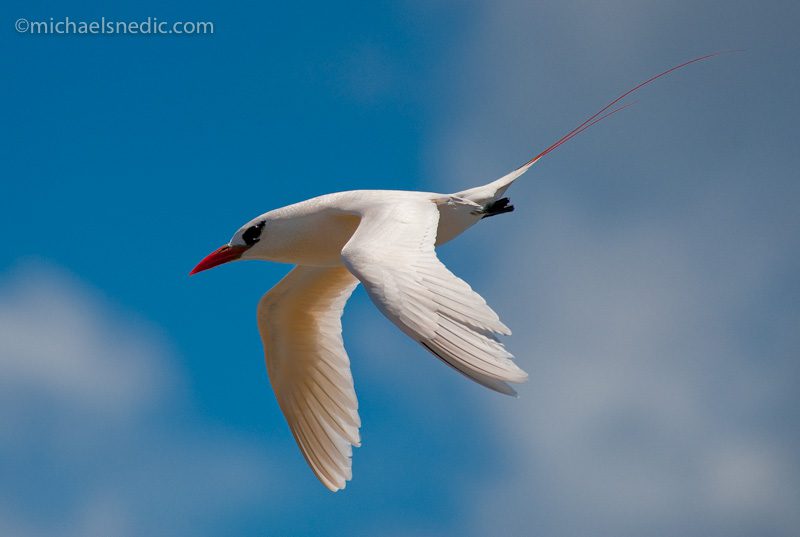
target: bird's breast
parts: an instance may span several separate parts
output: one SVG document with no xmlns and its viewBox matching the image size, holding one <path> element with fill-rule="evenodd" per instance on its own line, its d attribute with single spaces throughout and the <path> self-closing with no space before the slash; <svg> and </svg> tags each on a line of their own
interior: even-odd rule
<svg viewBox="0 0 800 537">
<path fill-rule="evenodd" d="M 341 251 L 358 226 L 360 218 L 354 215 L 323 211 L 318 213 L 302 215 L 277 221 L 266 227 L 266 241 L 264 254 L 269 260 L 287 263 L 312 266 L 332 266 L 341 265 Z"/>
</svg>

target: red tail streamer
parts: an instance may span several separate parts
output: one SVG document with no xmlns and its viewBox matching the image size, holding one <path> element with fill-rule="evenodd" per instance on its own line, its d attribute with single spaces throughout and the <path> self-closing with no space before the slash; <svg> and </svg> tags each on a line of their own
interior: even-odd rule
<svg viewBox="0 0 800 537">
<path fill-rule="evenodd" d="M 632 105 L 635 103 L 626 104 L 608 111 L 626 97 L 643 87 L 662 77 L 691 64 L 715 57 L 732 51 L 722 51 L 709 54 L 692 59 L 671 68 L 651 77 L 626 91 L 610 102 L 589 118 L 531 159 L 521 166 L 520 168 L 530 165 L 579 134 L 601 121 Z"/>
</svg>

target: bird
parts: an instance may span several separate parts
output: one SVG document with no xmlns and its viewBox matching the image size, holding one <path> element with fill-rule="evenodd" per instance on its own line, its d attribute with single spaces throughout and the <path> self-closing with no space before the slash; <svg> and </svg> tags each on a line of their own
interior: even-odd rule
<svg viewBox="0 0 800 537">
<path fill-rule="evenodd" d="M 718 52 L 691 59 L 653 76 L 626 91 L 542 151 L 511 172 L 487 184 L 450 194 L 392 190 L 359 190 L 330 193 L 266 212 L 240 227 L 228 243 L 202 259 L 189 275 L 237 260 L 259 260 L 291 264 L 295 267 L 262 297 L 257 308 L 257 322 L 264 349 L 268 376 L 279 406 L 301 452 L 316 477 L 331 491 L 343 489 L 352 477 L 352 447 L 360 447 L 360 417 L 348 355 L 343 344 L 341 318 L 346 302 L 360 282 L 377 309 L 405 334 L 437 358 L 471 380 L 501 394 L 517 395 L 511 384 L 522 383 L 529 377 L 499 339 L 512 333 L 483 298 L 439 260 L 434 248 L 450 241 L 483 219 L 512 212 L 515 208 L 505 194 L 510 185 L 547 154 L 599 122 L 630 106 L 620 102 L 643 86 L 686 66 L 722 54 Z"/>
</svg>

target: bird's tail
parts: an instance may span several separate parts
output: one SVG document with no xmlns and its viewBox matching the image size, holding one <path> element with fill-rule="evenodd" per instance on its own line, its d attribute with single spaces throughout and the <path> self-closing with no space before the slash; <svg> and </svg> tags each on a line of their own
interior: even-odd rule
<svg viewBox="0 0 800 537">
<path fill-rule="evenodd" d="M 486 206 L 499 200 L 511 184 L 522 175 L 540 159 L 560 146 L 599 122 L 634 104 L 633 102 L 625 104 L 619 104 L 623 99 L 643 87 L 658 79 L 686 66 L 732 51 L 721 51 L 702 56 L 689 60 L 651 77 L 626 91 L 606 105 L 575 128 L 566 134 L 528 161 L 513 171 L 490 183 L 453 194 L 453 196 L 464 198 L 480 205 Z"/>
</svg>

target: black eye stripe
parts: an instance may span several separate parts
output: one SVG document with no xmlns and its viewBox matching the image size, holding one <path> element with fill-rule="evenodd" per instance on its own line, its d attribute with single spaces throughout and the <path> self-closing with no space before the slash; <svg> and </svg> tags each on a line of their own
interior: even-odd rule
<svg viewBox="0 0 800 537">
<path fill-rule="evenodd" d="M 247 246 L 251 246 L 260 240 L 260 236 L 263 228 L 265 224 L 265 220 L 257 224 L 250 227 L 243 233 L 242 237 L 244 241 Z"/>
</svg>

